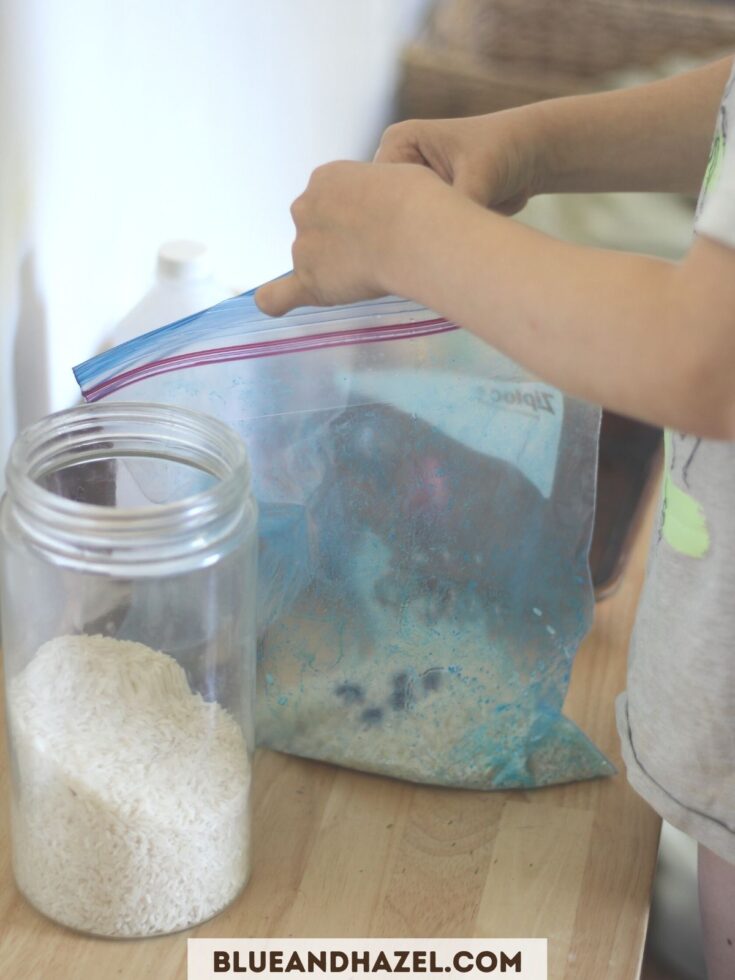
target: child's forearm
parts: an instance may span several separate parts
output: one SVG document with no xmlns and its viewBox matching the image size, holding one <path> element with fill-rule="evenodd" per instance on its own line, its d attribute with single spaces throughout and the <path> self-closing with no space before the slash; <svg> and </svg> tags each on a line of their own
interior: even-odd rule
<svg viewBox="0 0 735 980">
<path fill-rule="evenodd" d="M 735 438 L 735 256 L 731 250 L 705 240 L 696 243 L 689 258 L 680 265 L 640 256 L 583 248 L 560 242 L 485 210 L 449 189 L 427 195 L 420 211 L 405 209 L 385 269 L 386 284 L 397 294 L 412 296 L 467 327 L 544 379 L 573 394 L 641 419 L 715 438 Z"/>
<path fill-rule="evenodd" d="M 552 100 L 532 105 L 518 111 L 525 114 L 543 160 L 538 192 L 627 191 L 668 191 L 694 194 L 698 189 L 705 167 L 720 98 L 732 65 L 732 58 L 726 58 L 696 70 L 633 89 Z"/>
</svg>

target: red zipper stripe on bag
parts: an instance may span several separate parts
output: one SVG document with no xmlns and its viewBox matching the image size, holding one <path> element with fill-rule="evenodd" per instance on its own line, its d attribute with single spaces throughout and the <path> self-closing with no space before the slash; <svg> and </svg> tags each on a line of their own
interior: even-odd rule
<svg viewBox="0 0 735 980">
<path fill-rule="evenodd" d="M 84 392 L 86 401 L 92 402 L 141 380 L 180 370 L 184 368 L 231 361 L 244 360 L 343 346 L 415 338 L 457 330 L 457 325 L 443 317 L 417 323 L 404 323 L 331 332 L 203 350 L 163 358 L 129 370 L 99 382 Z"/>
</svg>

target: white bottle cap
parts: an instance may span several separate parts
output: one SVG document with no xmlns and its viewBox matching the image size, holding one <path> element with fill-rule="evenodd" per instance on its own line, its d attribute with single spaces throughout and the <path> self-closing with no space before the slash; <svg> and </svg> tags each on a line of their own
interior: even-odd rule
<svg viewBox="0 0 735 980">
<path fill-rule="evenodd" d="M 157 266 L 159 278 L 191 281 L 206 278 L 211 274 L 210 258 L 207 248 L 204 244 L 192 241 L 182 240 L 175 240 L 164 243 L 159 249 Z"/>
</svg>

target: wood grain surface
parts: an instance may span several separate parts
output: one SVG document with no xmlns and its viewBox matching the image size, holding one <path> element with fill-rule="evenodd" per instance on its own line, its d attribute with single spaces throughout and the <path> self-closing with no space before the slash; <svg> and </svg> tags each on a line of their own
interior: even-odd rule
<svg viewBox="0 0 735 980">
<path fill-rule="evenodd" d="M 622 770 L 613 778 L 527 792 L 484 793 L 419 787 L 267 752 L 258 753 L 255 772 L 254 870 L 249 886 L 231 909 L 190 933 L 141 941 L 92 940 L 58 927 L 34 911 L 19 895 L 12 881 L 8 834 L 8 764 L 4 743 L 0 757 L 0 977 L 4 980 L 184 980 L 186 973 L 186 937 L 355 936 L 548 937 L 550 980 L 632 980 L 639 976 L 660 825 L 657 817 L 628 787 L 621 764 L 613 710 L 614 696 L 624 688 L 626 650 L 642 578 L 650 521 L 648 516 L 617 594 L 597 606 L 594 626 L 575 663 L 566 712 Z"/>
</svg>

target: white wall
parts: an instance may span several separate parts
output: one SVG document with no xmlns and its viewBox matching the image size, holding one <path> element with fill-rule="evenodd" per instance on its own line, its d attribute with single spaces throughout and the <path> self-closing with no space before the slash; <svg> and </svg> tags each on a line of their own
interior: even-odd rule
<svg viewBox="0 0 735 980">
<path fill-rule="evenodd" d="M 198 238 L 212 246 L 217 272 L 235 287 L 247 288 L 289 267 L 291 228 L 288 207 L 318 163 L 337 157 L 367 158 L 390 114 L 398 52 L 404 40 L 417 28 L 425 0 L 2 0 L 0 19 L 0 425 L 0 455 L 3 461 L 18 405 L 22 421 L 71 403 L 78 395 L 69 368 L 92 353 L 98 341 L 146 289 L 158 243 L 173 237 Z M 24 376 L 23 390 L 13 395 L 13 372 Z"/>
</svg>

